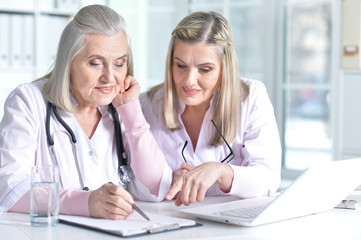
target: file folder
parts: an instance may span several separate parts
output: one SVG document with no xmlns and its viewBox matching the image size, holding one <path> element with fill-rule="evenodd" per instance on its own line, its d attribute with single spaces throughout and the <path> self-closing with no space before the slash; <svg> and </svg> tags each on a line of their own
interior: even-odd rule
<svg viewBox="0 0 361 240">
<path fill-rule="evenodd" d="M 24 15 L 23 18 L 23 24 L 24 30 L 23 35 L 24 33 L 23 44 L 24 49 L 23 52 L 23 57 L 24 57 L 23 61 L 23 65 L 28 67 L 32 67 L 34 64 L 34 50 L 35 46 L 34 41 L 34 16 L 30 15 Z"/>
<path fill-rule="evenodd" d="M 22 57 L 23 49 L 22 47 L 23 35 L 22 29 L 23 25 L 23 16 L 19 14 L 11 14 L 10 19 L 10 30 L 11 34 L 10 39 L 11 39 L 10 44 L 11 48 L 10 49 L 10 66 L 13 67 L 21 67 L 23 61 Z"/>
<path fill-rule="evenodd" d="M 0 38 L 0 68 L 5 68 L 9 67 L 9 62 L 10 50 L 9 52 L 10 44 L 9 38 L 10 34 L 10 14 L 2 14 L 4 13 L 0 14 L 0 27 L 1 31 Z"/>
</svg>

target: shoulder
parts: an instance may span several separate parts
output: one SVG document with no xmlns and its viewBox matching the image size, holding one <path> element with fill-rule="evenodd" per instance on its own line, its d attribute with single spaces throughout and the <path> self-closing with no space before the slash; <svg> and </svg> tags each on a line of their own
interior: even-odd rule
<svg viewBox="0 0 361 240">
<path fill-rule="evenodd" d="M 242 104 L 242 111 L 246 112 L 249 114 L 253 113 L 253 114 L 265 116 L 266 115 L 273 116 L 274 114 L 273 110 L 273 106 L 271 102 L 265 85 L 262 81 L 251 79 L 242 79 L 249 87 L 249 93 L 248 97 Z"/>
<path fill-rule="evenodd" d="M 242 108 L 243 110 L 248 109 L 248 111 L 253 112 L 257 110 L 262 109 L 262 111 L 268 112 L 269 111 L 273 111 L 273 107 L 268 94 L 267 91 L 265 84 L 261 81 L 252 79 L 247 79 L 243 78 L 242 81 L 248 86 L 249 90 L 248 96 L 242 103 Z"/>
<path fill-rule="evenodd" d="M 144 92 L 140 95 L 139 99 L 142 105 L 146 105 L 148 104 L 152 105 L 158 102 L 161 102 L 163 97 L 163 87 L 157 87 L 156 89 L 152 89 L 148 91 Z"/>
<path fill-rule="evenodd" d="M 245 78 L 241 78 L 241 80 L 248 88 L 248 96 L 246 100 L 247 101 L 257 101 L 257 99 L 262 99 L 266 97 L 268 100 L 268 95 L 265 84 L 261 81 L 253 79 Z"/>
<path fill-rule="evenodd" d="M 164 88 L 161 87 L 157 88 L 157 89 L 145 92 L 140 95 L 139 99 L 142 109 L 144 115 L 146 119 L 150 124 L 154 123 L 154 121 L 159 121 L 162 117 L 162 109 L 163 93 L 163 89 Z"/>
<path fill-rule="evenodd" d="M 22 84 L 17 87 L 10 93 L 5 102 L 5 108 L 20 108 L 24 109 L 26 108 L 30 110 L 31 111 L 36 108 L 42 107 L 42 105 L 45 109 L 44 98 L 42 93 L 42 89 L 44 82 L 45 81 L 37 81 L 35 82 L 34 82 Z"/>
<path fill-rule="evenodd" d="M 163 96 L 163 87 L 158 87 L 160 88 L 155 89 L 145 92 L 140 95 L 139 100 L 141 104 L 144 113 L 145 110 L 154 109 L 152 110 L 157 111 L 159 110 L 158 108 L 162 106 Z"/>
<path fill-rule="evenodd" d="M 15 88 L 10 94 L 7 98 L 4 105 L 4 112 L 3 117 L 2 124 L 10 123 L 16 120 L 17 121 L 22 120 L 19 122 L 23 123 L 25 122 L 30 124 L 34 127 L 37 123 L 39 119 L 44 119 L 45 114 L 46 110 L 45 101 L 42 94 L 42 82 L 35 82 L 23 84 Z"/>
<path fill-rule="evenodd" d="M 30 82 L 32 83 L 26 83 L 22 84 L 17 87 L 10 93 L 9 97 L 13 95 L 16 96 L 23 96 L 28 98 L 39 97 L 43 98 L 42 89 L 44 84 L 44 80 L 40 80 L 42 81 Z"/>
<path fill-rule="evenodd" d="M 253 79 L 247 78 L 241 78 L 241 81 L 245 83 L 249 88 L 250 89 L 250 93 L 252 93 L 256 91 L 262 91 L 266 90 L 265 84 L 261 81 Z"/>
</svg>

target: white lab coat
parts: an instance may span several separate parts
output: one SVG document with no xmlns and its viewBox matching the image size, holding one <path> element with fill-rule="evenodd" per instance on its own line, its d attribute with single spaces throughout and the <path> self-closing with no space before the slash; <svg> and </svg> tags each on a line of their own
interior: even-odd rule
<svg viewBox="0 0 361 240">
<path fill-rule="evenodd" d="M 235 155 L 230 164 L 234 172 L 234 177 L 231 190 L 229 194 L 243 198 L 267 195 L 277 190 L 280 183 L 281 149 L 278 130 L 272 106 L 263 83 L 259 81 L 248 79 L 243 79 L 250 87 L 250 92 L 249 96 L 241 105 L 240 127 L 235 141 L 231 145 Z M 181 116 L 186 106 L 179 100 L 178 117 L 182 129 L 173 132 L 166 128 L 162 119 L 162 91 L 157 91 L 152 101 L 147 94 L 142 94 L 140 100 L 145 118 L 150 125 L 153 134 L 164 154 L 168 163 L 173 170 L 178 169 L 184 161 L 181 152 L 186 140 L 189 142 L 184 151 L 185 158 L 190 165 L 197 166 L 208 161 L 212 161 L 219 162 L 227 156 L 230 152 L 226 145 L 214 147 L 208 144 L 215 129 L 211 122 L 213 111 L 213 98 L 211 102 L 211 106 L 206 113 L 203 122 L 195 151 L 193 149 L 190 138 L 187 133 L 182 122 Z M 206 193 L 207 196 L 221 195 L 223 194 L 215 183 Z"/>
<path fill-rule="evenodd" d="M 59 165 L 63 189 L 81 189 L 73 151 L 70 136 L 51 113 L 50 132 L 54 139 L 58 163 L 54 159 L 50 152 L 45 131 L 46 104 L 41 91 L 44 81 L 21 85 L 10 94 L 5 104 L 4 111 L 4 116 L 0 124 L 0 212 L 7 211 L 30 187 L 29 177 L 31 166 L 36 165 Z M 112 116 L 107 110 L 109 106 L 98 106 L 102 117 L 91 139 L 88 138 L 72 114 L 58 108 L 59 114 L 74 132 L 77 139 L 77 155 L 79 160 L 80 172 L 85 186 L 93 190 L 109 182 L 118 183 L 117 177 L 118 161 L 114 136 L 114 128 Z M 136 199 L 155 201 L 163 200 L 169 188 L 171 182 L 172 172 L 169 167 L 165 165 L 158 196 L 152 195 L 144 185 L 137 179 L 130 185 L 128 189 Z M 124 145 L 129 158 L 132 159 L 127 131 L 132 131 L 125 128 L 121 118 Z M 142 146 L 146 152 L 147 146 Z"/>
</svg>

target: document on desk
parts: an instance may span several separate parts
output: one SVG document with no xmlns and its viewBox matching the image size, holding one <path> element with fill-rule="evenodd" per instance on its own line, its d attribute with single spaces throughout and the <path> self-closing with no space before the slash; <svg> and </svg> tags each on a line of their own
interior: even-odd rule
<svg viewBox="0 0 361 240">
<path fill-rule="evenodd" d="M 193 220 L 160 215 L 156 214 L 147 214 L 151 220 L 149 222 L 138 213 L 134 213 L 125 220 L 114 220 L 93 218 L 77 216 L 62 215 L 58 218 L 60 218 L 60 223 L 64 223 L 67 224 L 86 228 L 100 231 L 124 237 L 146 234 L 156 233 L 174 230 L 178 230 L 178 229 L 196 226 L 201 226 Z"/>
</svg>

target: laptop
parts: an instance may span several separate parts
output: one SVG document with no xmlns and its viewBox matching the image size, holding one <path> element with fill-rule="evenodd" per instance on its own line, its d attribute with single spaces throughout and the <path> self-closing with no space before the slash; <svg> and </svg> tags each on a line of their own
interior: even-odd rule
<svg viewBox="0 0 361 240">
<path fill-rule="evenodd" d="M 288 187 L 279 194 L 275 196 L 259 197 L 209 205 L 191 208 L 186 208 L 179 211 L 186 214 L 200 218 L 220 222 L 244 226 L 254 226 L 293 218 L 317 213 L 331 209 L 335 207 L 361 184 L 361 158 L 356 159 L 342 160 L 329 162 L 315 165 L 309 168 Z"/>
</svg>

